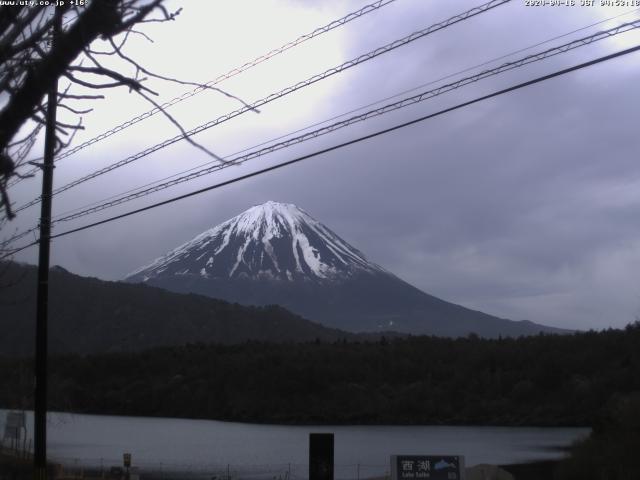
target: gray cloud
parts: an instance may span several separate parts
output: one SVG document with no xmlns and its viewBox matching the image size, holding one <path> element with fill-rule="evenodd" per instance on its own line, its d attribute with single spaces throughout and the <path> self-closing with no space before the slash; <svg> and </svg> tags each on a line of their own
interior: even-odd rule
<svg viewBox="0 0 640 480">
<path fill-rule="evenodd" d="M 625 325 L 640 313 L 640 293 L 635 285 L 640 259 L 640 167 L 637 162 L 640 92 L 630 86 L 640 84 L 638 54 L 500 97 L 300 164 L 55 242 L 54 261 L 80 273 L 114 279 L 252 205 L 270 200 L 296 203 L 383 266 L 431 294 L 497 315 L 573 328 L 600 328 Z M 560 16 L 549 10 L 531 10 L 514 4 L 439 33 L 354 70 L 333 81 L 329 97 L 319 103 L 302 96 L 284 101 L 307 111 L 309 123 L 392 94 L 521 47 L 593 22 L 605 13 L 577 9 Z M 380 120 L 373 121 L 256 163 L 254 167 L 300 154 L 441 108 L 620 48 L 610 41 L 472 86 Z M 344 59 L 474 4 L 466 1 L 441 3 L 409 2 L 392 6 L 387 16 L 370 17 L 343 35 Z M 273 107 L 254 120 L 268 124 L 255 135 L 238 124 L 201 137 L 206 142 L 234 141 L 249 136 L 253 142 L 287 131 L 289 118 L 272 116 Z M 121 174 L 121 186 L 138 184 L 145 176 L 144 168 Z M 159 199 L 215 182 L 213 176 L 163 194 Z M 195 155 L 183 147 L 149 160 L 167 160 Z M 68 199 L 69 206 L 95 193 L 90 186 L 83 194 Z M 115 143 L 113 154 L 130 152 Z M 151 140 L 156 140 L 153 130 L 140 130 Z M 226 177 L 249 171 L 239 166 Z M 113 192 L 105 183 L 99 197 Z M 34 260 L 33 251 L 18 258 Z"/>
</svg>

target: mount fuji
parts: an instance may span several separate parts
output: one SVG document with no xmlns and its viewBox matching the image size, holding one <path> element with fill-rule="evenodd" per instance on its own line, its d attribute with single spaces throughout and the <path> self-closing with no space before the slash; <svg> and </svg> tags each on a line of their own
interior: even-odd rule
<svg viewBox="0 0 640 480">
<path fill-rule="evenodd" d="M 296 205 L 269 201 L 249 209 L 237 216 L 205 232 L 161 257 L 129 274 L 125 280 L 134 283 L 144 283 L 180 293 L 195 293 L 248 305 L 278 304 L 306 318 L 328 326 L 354 332 L 398 331 L 403 333 L 447 336 L 463 336 L 472 333 L 487 337 L 528 335 L 541 332 L 560 333 L 564 331 L 526 321 L 510 321 L 447 302 L 419 290 L 368 259 L 362 253 Z"/>
</svg>

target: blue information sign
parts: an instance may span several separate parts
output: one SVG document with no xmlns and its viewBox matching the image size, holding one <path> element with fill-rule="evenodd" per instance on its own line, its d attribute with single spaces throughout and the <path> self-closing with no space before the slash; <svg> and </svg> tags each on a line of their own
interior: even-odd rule
<svg viewBox="0 0 640 480">
<path fill-rule="evenodd" d="M 391 464 L 392 480 L 464 480 L 464 457 L 460 456 L 444 455 L 395 455 L 391 457 Z"/>
</svg>

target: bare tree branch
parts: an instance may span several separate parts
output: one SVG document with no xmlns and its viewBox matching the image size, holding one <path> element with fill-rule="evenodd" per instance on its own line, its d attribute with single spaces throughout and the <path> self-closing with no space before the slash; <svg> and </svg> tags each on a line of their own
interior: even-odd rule
<svg viewBox="0 0 640 480">
<path fill-rule="evenodd" d="M 158 109 L 164 116 L 180 130 L 184 139 L 193 146 L 199 149 L 204 152 L 211 157 L 218 161 L 222 163 L 228 163 L 228 162 L 205 147 L 199 144 L 192 139 L 183 128 L 178 121 L 156 102 L 152 99 L 148 97 L 142 92 L 138 91 L 137 93 L 144 98 Z"/>
<path fill-rule="evenodd" d="M 171 12 L 163 5 L 163 0 L 87 0 L 85 6 L 68 5 L 54 12 L 68 16 L 63 29 L 52 45 L 52 7 L 36 5 L 31 8 L 15 8 L 0 5 L 0 95 L 5 95 L 8 100 L 0 107 L 0 209 L 4 208 L 6 219 L 14 218 L 6 188 L 22 179 L 32 176 L 34 169 L 21 174 L 16 170 L 27 163 L 39 167 L 35 162 L 25 160 L 45 122 L 46 110 L 42 104 L 52 85 L 62 77 L 69 83 L 57 97 L 59 107 L 78 118 L 78 122 L 56 121 L 55 154 L 71 144 L 78 130 L 84 129 L 82 116 L 92 112 L 92 108 L 76 107 L 74 102 L 91 102 L 105 97 L 92 91 L 123 87 L 135 92 L 165 116 L 181 133 L 185 140 L 217 161 L 225 163 L 219 156 L 190 138 L 178 120 L 166 111 L 169 105 L 155 101 L 151 96 L 158 96 L 154 82 L 169 82 L 216 91 L 259 113 L 240 98 L 216 87 L 170 77 L 151 72 L 124 52 L 128 40 L 135 35 L 153 43 L 152 37 L 134 27 L 138 24 L 173 21 L 182 10 Z M 33 129 L 18 139 L 17 134 L 27 122 L 32 122 Z M 110 61 L 108 68 L 102 61 L 108 56 L 112 60 L 122 60 L 123 69 Z M 132 76 L 125 73 L 132 65 L 134 69 Z M 77 59 L 82 59 L 91 63 L 87 66 Z M 10 177 L 17 177 L 9 185 Z"/>
</svg>

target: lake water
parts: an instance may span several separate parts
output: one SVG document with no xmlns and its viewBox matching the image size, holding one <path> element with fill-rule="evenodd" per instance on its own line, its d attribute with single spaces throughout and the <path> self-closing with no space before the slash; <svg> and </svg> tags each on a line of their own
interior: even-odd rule
<svg viewBox="0 0 640 480">
<path fill-rule="evenodd" d="M 354 478 L 381 475 L 388 471 L 389 456 L 393 454 L 444 454 L 465 455 L 467 466 L 483 463 L 504 464 L 562 457 L 558 447 L 568 446 L 575 440 L 588 434 L 587 428 L 471 427 L 433 426 L 295 426 L 262 425 L 202 420 L 111 416 L 51 413 L 48 418 L 48 454 L 51 459 L 70 465 L 122 465 L 122 453 L 132 453 L 133 463 L 143 469 L 168 472 L 180 470 L 205 475 L 209 478 L 217 473 L 225 475 L 228 464 L 231 475 L 270 478 L 282 476 L 289 471 L 292 477 L 306 478 L 308 469 L 308 436 L 310 432 L 333 432 L 335 436 L 335 452 L 336 478 Z M 4 431 L 6 410 L 0 410 L 0 432 Z M 32 431 L 33 415 L 28 411 L 29 439 Z"/>
</svg>

